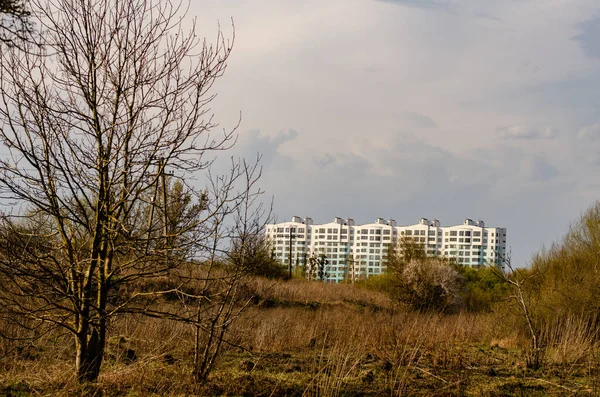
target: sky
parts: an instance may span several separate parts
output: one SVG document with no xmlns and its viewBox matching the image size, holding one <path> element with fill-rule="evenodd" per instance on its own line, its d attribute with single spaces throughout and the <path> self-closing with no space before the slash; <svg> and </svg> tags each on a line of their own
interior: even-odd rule
<svg viewBox="0 0 600 397">
<path fill-rule="evenodd" d="M 467 218 L 484 220 L 487 226 L 506 227 L 514 265 L 526 266 L 535 252 L 561 238 L 573 222 L 600 197 L 600 2 L 594 0 L 242 0 L 212 1 L 193 1 L 189 13 L 197 16 L 197 32 L 214 41 L 219 22 L 226 36 L 232 36 L 231 17 L 235 25 L 235 42 L 225 75 L 214 86 L 218 96 L 211 106 L 222 129 L 232 128 L 242 114 L 237 145 L 227 155 L 253 158 L 262 153 L 263 174 L 261 183 L 266 199 L 274 198 L 274 214 L 278 221 L 289 221 L 293 215 L 312 217 L 318 223 L 330 222 L 334 217 L 353 218 L 359 223 L 372 223 L 377 217 L 392 218 L 402 225 L 416 224 L 421 217 L 439 219 L 444 226 L 462 223 Z"/>
</svg>

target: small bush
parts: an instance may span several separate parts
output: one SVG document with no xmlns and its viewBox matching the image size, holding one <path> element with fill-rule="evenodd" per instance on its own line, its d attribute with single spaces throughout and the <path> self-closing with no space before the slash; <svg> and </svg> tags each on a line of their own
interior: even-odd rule
<svg viewBox="0 0 600 397">
<path fill-rule="evenodd" d="M 454 310 L 460 307 L 461 300 L 460 295 L 462 284 L 462 279 L 456 270 L 445 261 L 437 258 L 429 258 L 422 260 L 412 260 L 407 263 L 400 275 L 399 273 L 395 292 L 399 300 L 409 305 L 417 310 L 426 311 L 443 311 Z"/>
</svg>

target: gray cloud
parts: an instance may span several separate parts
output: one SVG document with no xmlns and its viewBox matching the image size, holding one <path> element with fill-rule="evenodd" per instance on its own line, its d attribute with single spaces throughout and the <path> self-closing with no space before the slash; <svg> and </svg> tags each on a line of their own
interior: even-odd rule
<svg viewBox="0 0 600 397">
<path fill-rule="evenodd" d="M 594 124 L 588 125 L 581 128 L 576 135 L 575 146 L 579 158 L 583 158 L 588 163 L 596 166 L 600 165 L 600 123 L 596 123 Z"/>
<path fill-rule="evenodd" d="M 328 221 L 335 215 L 352 216 L 365 223 L 377 216 L 394 217 L 401 223 L 413 223 L 421 216 L 438 217 L 446 224 L 462 221 L 464 217 L 483 218 L 488 224 L 508 226 L 516 262 L 522 264 L 539 246 L 561 236 L 570 221 L 600 196 L 600 188 L 591 185 L 600 164 L 600 141 L 590 127 L 599 120 L 600 87 L 598 18 L 587 17 L 599 6 L 592 0 L 555 1 L 403 0 L 348 2 L 343 0 L 296 2 L 268 1 L 264 8 L 250 2 L 216 2 L 209 7 L 197 1 L 191 7 L 211 36 L 215 21 L 235 16 L 239 34 L 226 76 L 221 81 L 214 109 L 221 125 L 236 124 L 239 110 L 244 112 L 243 125 L 261 129 L 241 136 L 235 153 L 251 157 L 262 151 L 265 170 L 262 186 L 275 197 L 275 209 L 281 220 L 293 215 L 312 215 L 318 221 Z M 542 6 L 547 23 L 532 23 L 531 18 Z M 302 134 L 276 131 L 287 125 L 296 126 Z M 494 129 L 523 120 L 530 124 Z M 397 131 L 410 131 L 417 136 L 397 135 Z M 330 16 L 344 14 L 332 24 Z M 507 114 L 516 118 L 507 123 Z"/>
<path fill-rule="evenodd" d="M 240 134 L 239 138 L 231 153 L 235 157 L 245 158 L 250 160 L 255 159 L 259 154 L 261 159 L 261 165 L 265 168 L 275 168 L 288 171 L 294 168 L 295 164 L 295 160 L 291 157 L 281 153 L 281 146 L 296 139 L 298 135 L 297 131 L 290 129 L 286 131 L 281 131 L 277 134 L 273 136 L 263 134 L 260 130 L 256 129 Z M 223 165 L 228 167 L 228 164 Z M 222 168 L 224 166 L 218 165 Z"/>
<path fill-rule="evenodd" d="M 580 23 L 581 33 L 578 35 L 573 37 L 573 39 L 579 42 L 581 47 L 586 55 L 595 58 L 600 58 L 600 17 L 598 16 L 594 18 Z"/>
<path fill-rule="evenodd" d="M 449 11 L 453 10 L 456 6 L 456 0 L 379 0 L 379 1 L 398 5 L 405 6 L 413 8 L 436 9 L 442 10 Z"/>
<path fill-rule="evenodd" d="M 266 193 L 275 195 L 275 211 L 281 221 L 294 214 L 313 217 L 317 222 L 329 222 L 334 216 L 353 217 L 359 222 L 371 222 L 377 217 L 393 218 L 402 224 L 416 223 L 420 217 L 438 218 L 445 224 L 461 223 L 467 217 L 485 220 L 489 225 L 509 227 L 510 244 L 514 246 L 520 266 L 526 260 L 524 251 L 519 251 L 518 242 L 527 238 L 526 229 L 521 227 L 524 218 L 548 225 L 547 213 L 552 212 L 559 202 L 578 201 L 569 196 L 574 186 L 566 187 L 561 183 L 559 170 L 544 153 L 528 153 L 511 146 L 493 146 L 458 155 L 414 136 L 401 133 L 388 141 L 388 147 L 366 143 L 360 146 L 360 152 L 332 152 L 310 158 L 295 158 L 296 166 L 291 170 L 283 170 L 272 165 L 265 170 L 265 186 L 271 187 Z M 568 222 L 569 218 L 561 215 L 551 222 Z M 536 234 L 541 243 L 548 235 Z"/>
<path fill-rule="evenodd" d="M 543 139 L 553 139 L 557 137 L 557 130 L 549 125 L 541 126 L 534 126 L 526 124 L 518 124 L 509 126 L 497 127 L 496 132 L 504 139 L 526 140 Z"/>
<path fill-rule="evenodd" d="M 317 162 L 318 166 L 323 168 L 336 163 L 337 162 L 337 158 L 328 153 L 326 153 L 324 157 L 316 159 L 316 164 Z"/>
<path fill-rule="evenodd" d="M 597 142 L 600 138 L 600 123 L 596 123 L 594 124 L 588 125 L 581 128 L 577 134 L 577 140 L 588 143 L 593 142 Z"/>
<path fill-rule="evenodd" d="M 404 123 L 408 128 L 437 128 L 438 126 L 436 122 L 430 117 L 426 115 L 414 112 L 404 112 L 399 115 L 399 117 Z"/>
<path fill-rule="evenodd" d="M 479 18 L 497 23 L 502 23 L 504 22 L 503 19 L 499 18 L 484 12 L 475 12 L 474 15 L 475 16 Z"/>
<path fill-rule="evenodd" d="M 545 155 L 541 154 L 537 154 L 535 155 L 531 155 L 524 158 L 521 167 L 522 172 L 527 179 L 532 182 L 547 182 L 559 174 L 557 168 L 550 164 Z"/>
</svg>

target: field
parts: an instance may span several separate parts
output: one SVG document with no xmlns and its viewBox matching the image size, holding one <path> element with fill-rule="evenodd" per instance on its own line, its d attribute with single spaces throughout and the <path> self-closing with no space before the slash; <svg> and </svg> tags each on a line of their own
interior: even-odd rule
<svg viewBox="0 0 600 397">
<path fill-rule="evenodd" d="M 526 336 L 517 331 L 520 318 L 502 314 L 501 310 L 491 313 L 424 314 L 412 312 L 394 303 L 384 294 L 348 285 L 334 285 L 300 280 L 274 281 L 256 277 L 247 282 L 246 291 L 254 297 L 253 303 L 237 321 L 214 371 L 205 385 L 195 385 L 190 374 L 193 356 L 193 330 L 184 324 L 145 318 L 125 317 L 111 324 L 109 349 L 99 381 L 95 384 L 78 386 L 73 371 L 73 342 L 67 335 L 49 334 L 39 340 L 27 342 L 3 341 L 0 364 L 0 396 L 55 395 L 141 396 L 154 395 L 306 396 L 429 395 L 443 396 L 466 395 L 500 396 L 545 395 L 597 395 L 600 388 L 600 359 L 596 345 L 590 341 L 585 330 L 574 321 L 563 326 L 570 331 L 546 348 L 542 366 L 537 370 L 527 369 L 526 362 L 528 345 Z M 176 304 L 165 300 L 164 305 Z"/>
</svg>

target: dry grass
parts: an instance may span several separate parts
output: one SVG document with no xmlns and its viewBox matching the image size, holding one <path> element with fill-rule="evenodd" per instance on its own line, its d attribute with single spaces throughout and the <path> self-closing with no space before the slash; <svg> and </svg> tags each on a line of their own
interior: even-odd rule
<svg viewBox="0 0 600 397">
<path fill-rule="evenodd" d="M 504 319 L 496 314 L 464 314 L 446 315 L 413 313 L 393 304 L 386 296 L 347 285 L 335 285 L 301 281 L 277 282 L 256 278 L 247 283 L 247 292 L 256 294 L 259 298 L 236 323 L 219 362 L 207 385 L 194 385 L 191 374 L 194 329 L 184 324 L 132 316 L 120 318 L 110 325 L 111 336 L 102 373 L 97 384 L 82 388 L 74 381 L 72 365 L 72 342 L 63 336 L 50 333 L 34 345 L 23 345 L 19 351 L 13 349 L 0 363 L 0 395 L 98 395 L 109 396 L 132 395 L 274 395 L 320 396 L 359 395 L 563 395 L 567 390 L 593 393 L 599 376 L 595 337 L 590 326 L 572 318 L 545 332 L 548 348 L 546 364 L 542 372 L 528 372 L 523 362 L 523 348 L 527 340 L 509 327 L 498 327 Z M 126 355 L 128 349 L 135 352 L 135 361 Z M 4 352 L 9 343 L 3 340 Z"/>
<path fill-rule="evenodd" d="M 371 291 L 344 284 L 329 284 L 318 282 L 312 282 L 302 279 L 295 279 L 285 282 L 275 281 L 257 277 L 248 280 L 247 285 L 251 292 L 257 296 L 260 301 L 266 302 L 266 305 L 296 305 L 317 307 L 321 305 L 334 305 L 342 303 L 346 303 L 375 310 L 392 310 L 398 307 L 386 294 L 381 292 Z"/>
</svg>

